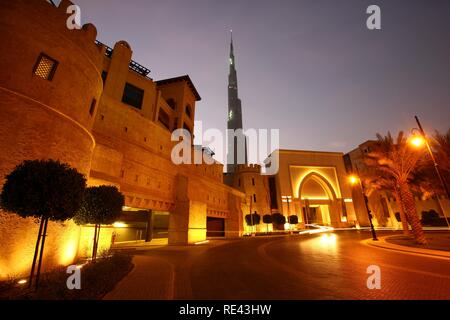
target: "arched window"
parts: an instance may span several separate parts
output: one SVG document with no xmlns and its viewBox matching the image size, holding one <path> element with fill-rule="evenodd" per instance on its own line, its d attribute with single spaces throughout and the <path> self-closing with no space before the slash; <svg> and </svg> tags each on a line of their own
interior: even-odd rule
<svg viewBox="0 0 450 320">
<path fill-rule="evenodd" d="M 176 110 L 176 103 L 174 99 L 171 98 L 167 100 L 167 103 L 171 109 Z"/>
<path fill-rule="evenodd" d="M 170 121 L 169 115 L 162 109 L 160 109 L 159 112 L 158 118 L 159 122 L 163 124 L 167 129 L 169 129 Z"/>
<path fill-rule="evenodd" d="M 191 106 L 189 105 L 187 105 L 185 109 L 186 114 L 190 119 L 192 114 Z"/>
</svg>

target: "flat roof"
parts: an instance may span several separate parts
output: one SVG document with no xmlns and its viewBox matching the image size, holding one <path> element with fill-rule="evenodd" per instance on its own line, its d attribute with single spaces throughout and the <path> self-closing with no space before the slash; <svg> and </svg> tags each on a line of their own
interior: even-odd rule
<svg viewBox="0 0 450 320">
<path fill-rule="evenodd" d="M 344 154 L 343 152 L 325 151 L 304 150 L 283 149 L 275 149 L 271 154 L 276 152 L 283 153 L 317 153 L 338 155 L 342 155 Z"/>
<path fill-rule="evenodd" d="M 193 83 L 189 76 L 188 75 L 184 75 L 182 76 L 159 80 L 155 82 L 158 85 L 163 85 L 173 83 L 175 82 L 186 81 L 189 87 L 194 95 L 196 99 L 196 101 L 200 101 L 201 99 L 201 97 L 193 84 Z"/>
</svg>

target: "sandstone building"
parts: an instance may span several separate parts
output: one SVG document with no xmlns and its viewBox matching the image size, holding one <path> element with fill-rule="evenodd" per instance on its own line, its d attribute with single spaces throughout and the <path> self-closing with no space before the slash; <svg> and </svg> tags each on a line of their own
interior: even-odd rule
<svg viewBox="0 0 450 320">
<path fill-rule="evenodd" d="M 111 48 L 97 41 L 96 28 L 91 24 L 84 25 L 81 30 L 66 28 L 67 8 L 72 2 L 64 0 L 56 7 L 43 0 L 20 0 L 2 3 L 0 15 L 0 34 L 3 41 L 0 80 L 0 187 L 4 182 L 4 176 L 25 159 L 58 159 L 71 165 L 87 177 L 89 185 L 116 185 L 126 197 L 124 219 L 130 219 L 130 225 L 148 221 L 147 225 L 168 219 L 167 234 L 169 244 L 191 244 L 206 239 L 208 223 L 226 236 L 240 236 L 242 228 L 241 202 L 244 197 L 243 193 L 223 183 L 223 165 L 219 163 L 195 165 L 175 165 L 171 160 L 171 150 L 176 142 L 171 141 L 171 132 L 178 127 L 193 132 L 195 104 L 201 98 L 188 75 L 155 81 L 149 77 L 150 70 L 132 60 L 132 48 L 126 41 L 119 41 Z M 2 245 L 0 260 L 0 277 L 26 273 L 30 266 L 38 227 L 32 219 L 23 219 L 10 213 L 0 212 L 0 241 Z M 69 221 L 64 223 L 50 223 L 45 253 L 45 267 L 71 263 L 78 255 L 85 255 L 90 250 L 92 231 L 90 227 L 80 227 Z M 112 240 L 120 241 L 120 237 L 129 237 L 129 233 L 117 232 L 111 227 L 102 229 L 101 242 L 108 248 Z M 142 240 L 148 239 L 147 230 L 135 230 Z M 193 154 L 204 150 L 192 147 Z M 128 224 L 122 222 L 120 228 Z"/>
</svg>

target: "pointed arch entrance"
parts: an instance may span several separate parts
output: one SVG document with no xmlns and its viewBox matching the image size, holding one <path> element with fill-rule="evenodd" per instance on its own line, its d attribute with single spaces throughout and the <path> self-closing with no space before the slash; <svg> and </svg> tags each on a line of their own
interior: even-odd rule
<svg viewBox="0 0 450 320">
<path fill-rule="evenodd" d="M 337 198 L 336 193 L 329 181 L 319 173 L 315 172 L 311 172 L 303 178 L 299 188 L 299 196 L 303 217 L 303 221 L 307 224 L 332 225 L 332 219 L 334 208 L 333 204 L 334 204 Z"/>
</svg>

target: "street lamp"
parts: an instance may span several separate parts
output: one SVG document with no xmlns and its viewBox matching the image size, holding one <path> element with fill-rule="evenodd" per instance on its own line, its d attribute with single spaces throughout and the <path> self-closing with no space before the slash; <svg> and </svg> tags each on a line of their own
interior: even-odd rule
<svg viewBox="0 0 450 320">
<path fill-rule="evenodd" d="M 352 176 L 349 176 L 349 181 L 351 185 L 354 185 L 359 184 L 360 187 L 362 191 L 362 193 L 364 200 L 365 207 L 367 211 L 371 230 L 372 236 L 373 241 L 378 241 L 374 227 L 372 221 L 372 217 L 371 212 L 369 208 L 368 201 L 368 199 L 366 195 L 364 186 L 361 180 L 358 176 L 354 175 L 350 175 Z"/>
<path fill-rule="evenodd" d="M 287 224 L 289 229 L 290 229 L 289 217 L 290 215 L 290 203 L 292 196 L 282 196 L 282 201 L 287 203 L 288 210 L 287 217 L 285 225 L 285 229 L 286 227 Z"/>
<path fill-rule="evenodd" d="M 437 162 L 430 146 L 425 132 L 417 116 L 414 117 L 419 128 L 413 128 L 411 131 L 413 137 L 409 140 L 411 145 L 417 148 L 419 148 L 425 145 L 432 161 L 435 169 L 436 175 L 437 175 L 441 185 L 446 194 L 448 200 L 450 198 L 449 191 L 447 186 L 440 171 L 439 166 Z M 450 225 L 445 213 L 445 209 L 441 208 L 448 226 L 450 229 Z"/>
</svg>

